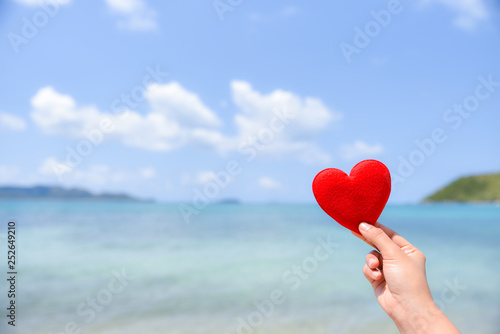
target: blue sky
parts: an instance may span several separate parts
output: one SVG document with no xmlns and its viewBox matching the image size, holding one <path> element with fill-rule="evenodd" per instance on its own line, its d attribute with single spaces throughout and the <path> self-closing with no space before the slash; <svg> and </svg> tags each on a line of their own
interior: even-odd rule
<svg viewBox="0 0 500 334">
<path fill-rule="evenodd" d="M 500 42 L 500 3 L 486 0 L 441 0 L 361 2 L 343 1 L 176 1 L 126 0 L 70 1 L 13 0 L 0 2 L 0 69 L 0 185 L 26 185 L 45 184 L 85 188 L 95 192 L 123 192 L 164 201 L 191 201 L 199 193 L 213 201 L 235 197 L 245 201 L 312 202 L 311 180 L 321 169 L 333 167 L 348 171 L 360 160 L 374 158 L 386 163 L 394 178 L 391 203 L 416 202 L 459 176 L 500 171 Z"/>
</svg>

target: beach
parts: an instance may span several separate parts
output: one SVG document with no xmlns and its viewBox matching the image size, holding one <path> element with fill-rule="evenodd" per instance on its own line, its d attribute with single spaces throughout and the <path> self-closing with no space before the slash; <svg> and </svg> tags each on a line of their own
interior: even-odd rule
<svg viewBox="0 0 500 334">
<path fill-rule="evenodd" d="M 5 246 L 8 220 L 15 220 L 17 227 L 18 268 L 17 328 L 12 329 L 4 318 L 0 325 L 2 333 L 134 333 L 225 333 L 398 333 L 397 329 L 379 306 L 361 270 L 370 248 L 328 217 L 316 204 L 232 204 L 208 206 L 187 223 L 182 217 L 177 204 L 109 202 L 33 201 L 2 201 L 0 205 L 0 239 Z M 500 272 L 497 265 L 500 254 L 500 205 L 427 204 L 423 205 L 389 205 L 380 218 L 381 222 L 397 231 L 427 255 L 427 275 L 435 301 L 462 332 L 487 334 L 500 332 Z M 1 291 L 7 291 L 7 282 L 2 280 Z"/>
</svg>

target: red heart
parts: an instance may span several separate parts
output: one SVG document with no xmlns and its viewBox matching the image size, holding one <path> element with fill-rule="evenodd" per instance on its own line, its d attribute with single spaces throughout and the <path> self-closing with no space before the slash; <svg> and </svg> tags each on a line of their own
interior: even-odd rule
<svg viewBox="0 0 500 334">
<path fill-rule="evenodd" d="M 317 174 L 313 182 L 313 192 L 316 199 L 321 208 L 330 216 L 343 226 L 355 232 L 359 233 L 358 226 L 361 222 L 376 223 L 388 200 L 391 190 L 391 179 L 389 170 L 384 164 L 376 160 L 364 160 L 355 165 L 352 169 L 349 176 L 341 170 L 333 168 L 326 169 Z"/>
</svg>

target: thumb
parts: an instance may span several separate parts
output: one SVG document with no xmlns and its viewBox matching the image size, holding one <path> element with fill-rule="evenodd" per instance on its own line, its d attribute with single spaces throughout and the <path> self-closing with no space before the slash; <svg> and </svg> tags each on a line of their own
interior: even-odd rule
<svg viewBox="0 0 500 334">
<path fill-rule="evenodd" d="M 384 255 L 394 255 L 401 251 L 400 247 L 396 245 L 382 229 L 367 223 L 362 222 L 359 226 L 359 230 L 364 238 L 369 241 Z"/>
</svg>

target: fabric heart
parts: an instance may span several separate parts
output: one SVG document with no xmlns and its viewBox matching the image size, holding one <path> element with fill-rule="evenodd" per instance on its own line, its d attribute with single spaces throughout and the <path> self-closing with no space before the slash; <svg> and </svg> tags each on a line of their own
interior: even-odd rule
<svg viewBox="0 0 500 334">
<path fill-rule="evenodd" d="M 313 182 L 313 192 L 316 199 L 321 208 L 330 216 L 343 226 L 355 232 L 359 233 L 358 226 L 361 222 L 376 223 L 388 200 L 391 190 L 391 179 L 389 170 L 384 164 L 376 160 L 364 160 L 355 165 L 352 169 L 349 175 L 338 169 L 330 168 L 324 170 L 317 174 Z"/>
</svg>

